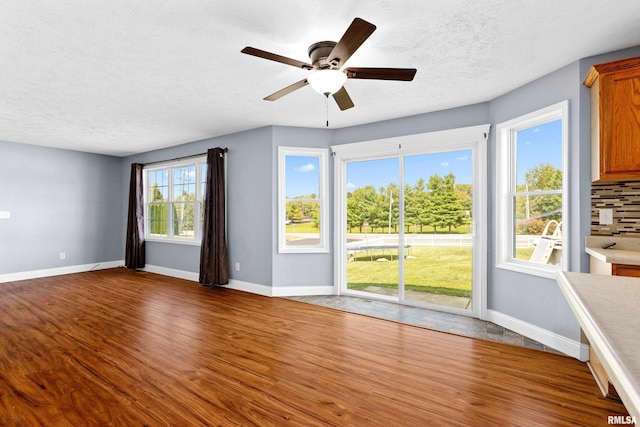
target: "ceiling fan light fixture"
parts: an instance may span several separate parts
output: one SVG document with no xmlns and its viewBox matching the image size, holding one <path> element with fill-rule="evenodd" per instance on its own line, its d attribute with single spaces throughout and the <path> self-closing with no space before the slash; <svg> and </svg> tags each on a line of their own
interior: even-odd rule
<svg viewBox="0 0 640 427">
<path fill-rule="evenodd" d="M 342 71 L 331 69 L 326 69 L 322 70 L 319 70 L 311 74 L 306 79 L 314 91 L 324 95 L 333 94 L 340 90 L 343 86 L 347 79 L 347 75 Z"/>
</svg>

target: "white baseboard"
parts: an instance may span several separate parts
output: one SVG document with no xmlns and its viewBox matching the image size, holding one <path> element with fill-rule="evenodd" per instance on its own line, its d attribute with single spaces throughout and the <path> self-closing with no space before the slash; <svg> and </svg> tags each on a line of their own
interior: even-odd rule
<svg viewBox="0 0 640 427">
<path fill-rule="evenodd" d="M 229 279 L 229 284 L 224 286 L 226 288 L 237 290 L 269 297 L 273 296 L 272 293 L 272 287 L 270 286 L 243 281 L 233 279 Z"/>
<path fill-rule="evenodd" d="M 270 297 L 308 296 L 315 295 L 334 295 L 334 290 L 333 286 L 304 286 L 282 287 L 275 287 L 237 280 L 230 279 L 229 284 L 224 287 L 231 289 L 238 290 Z"/>
<path fill-rule="evenodd" d="M 333 295 L 333 286 L 309 286 L 287 287 L 275 287 L 248 282 L 232 279 L 230 279 L 229 284 L 224 286 L 230 289 L 238 290 L 270 297 L 306 296 L 309 295 Z"/>
<path fill-rule="evenodd" d="M 583 361 L 589 360 L 589 346 L 579 342 L 523 321 L 494 310 L 487 310 L 487 320 L 511 330 L 541 343 L 554 349 Z"/>
<path fill-rule="evenodd" d="M 61 275 L 84 272 L 95 270 L 123 267 L 124 265 L 124 260 L 117 260 L 119 261 L 114 261 L 94 263 L 45 269 L 13 273 L 3 274 L 0 275 L 0 283 L 4 283 L 8 282 Z"/>
<path fill-rule="evenodd" d="M 182 279 L 198 282 L 199 280 L 199 273 L 190 272 L 188 271 L 175 269 L 159 266 L 148 264 L 146 264 L 144 268 L 140 269 L 143 271 Z"/>
<path fill-rule="evenodd" d="M 148 264 L 141 270 L 147 272 L 183 279 L 195 282 L 199 282 L 199 273 L 198 273 Z M 228 285 L 225 285 L 226 288 L 248 292 L 265 296 L 271 296 L 271 287 L 254 283 L 230 279 Z"/>
<path fill-rule="evenodd" d="M 299 296 L 331 295 L 335 295 L 335 290 L 333 286 L 297 286 L 279 287 L 277 286 L 272 288 L 272 296 L 280 297 Z"/>
<path fill-rule="evenodd" d="M 287 287 L 275 287 L 233 279 L 229 279 L 229 284 L 224 286 L 226 288 L 247 292 L 264 296 L 277 297 L 315 295 L 331 295 L 335 292 L 333 286 L 309 286 Z M 199 282 L 199 273 L 195 273 L 186 271 L 147 264 L 142 270 L 148 272 Z"/>
</svg>

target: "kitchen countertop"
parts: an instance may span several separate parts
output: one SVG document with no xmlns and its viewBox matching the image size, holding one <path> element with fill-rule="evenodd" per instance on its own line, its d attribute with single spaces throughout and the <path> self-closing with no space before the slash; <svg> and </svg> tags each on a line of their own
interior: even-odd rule
<svg viewBox="0 0 640 427">
<path fill-rule="evenodd" d="M 609 237 L 607 236 L 587 236 L 585 240 L 585 252 L 597 259 L 606 263 L 615 264 L 640 265 L 640 238 Z M 602 249 L 602 246 L 609 243 L 616 243 L 616 245 L 610 249 Z"/>
<path fill-rule="evenodd" d="M 556 277 L 558 283 L 592 347 L 598 356 L 630 415 L 640 420 L 640 321 L 638 321 L 638 308 L 640 304 L 640 278 L 609 276 L 570 272 L 559 272 Z"/>
</svg>

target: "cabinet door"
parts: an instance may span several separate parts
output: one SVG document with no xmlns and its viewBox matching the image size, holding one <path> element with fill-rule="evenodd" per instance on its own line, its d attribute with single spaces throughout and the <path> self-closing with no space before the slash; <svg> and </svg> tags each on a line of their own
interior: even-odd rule
<svg viewBox="0 0 640 427">
<path fill-rule="evenodd" d="M 601 107 L 600 111 L 601 143 L 600 162 L 601 172 L 606 178 L 607 173 L 614 177 L 640 177 L 640 69 L 631 69 L 614 73 L 603 75 L 601 82 Z"/>
<path fill-rule="evenodd" d="M 640 279 L 640 266 L 634 265 L 616 264 L 612 264 L 612 275 L 618 276 L 639 277 Z"/>
</svg>

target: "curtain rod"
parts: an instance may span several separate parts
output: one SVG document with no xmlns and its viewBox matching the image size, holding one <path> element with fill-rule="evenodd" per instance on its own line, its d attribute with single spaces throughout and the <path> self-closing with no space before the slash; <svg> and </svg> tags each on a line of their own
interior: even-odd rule
<svg viewBox="0 0 640 427">
<path fill-rule="evenodd" d="M 144 166 L 162 163 L 177 161 L 203 156 L 209 154 L 206 152 L 203 153 L 195 154 L 187 156 L 170 159 L 146 163 L 143 164 Z M 224 154 L 228 152 L 228 148 L 226 147 L 222 149 Z"/>
</svg>

